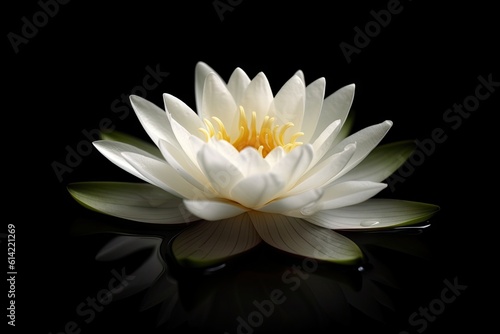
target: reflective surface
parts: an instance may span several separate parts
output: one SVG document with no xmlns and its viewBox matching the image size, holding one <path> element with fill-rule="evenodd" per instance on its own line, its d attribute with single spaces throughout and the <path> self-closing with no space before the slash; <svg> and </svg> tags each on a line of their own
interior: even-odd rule
<svg viewBox="0 0 500 334">
<path fill-rule="evenodd" d="M 162 227 L 148 231 L 141 225 L 130 224 L 127 228 L 116 219 L 75 220 L 72 225 L 71 248 L 85 247 L 85 252 L 79 251 L 87 261 L 75 260 L 67 263 L 75 274 L 72 281 L 65 280 L 81 287 L 71 292 L 71 301 L 58 309 L 65 311 L 66 317 L 58 317 L 49 330 L 54 330 L 71 322 L 74 328 L 90 332 L 106 328 L 161 333 L 267 333 L 281 331 L 296 333 L 359 333 L 373 330 L 388 333 L 414 333 L 432 328 L 438 329 L 445 310 L 467 300 L 469 278 L 444 263 L 442 258 L 450 255 L 437 250 L 435 239 L 440 230 L 433 227 L 441 223 L 438 216 L 430 225 L 377 232 L 350 232 L 345 234 L 359 245 L 365 254 L 365 261 L 362 266 L 341 266 L 286 254 L 264 245 L 228 263 L 204 270 L 183 268 L 176 263 L 170 252 L 170 242 L 182 227 Z"/>
</svg>

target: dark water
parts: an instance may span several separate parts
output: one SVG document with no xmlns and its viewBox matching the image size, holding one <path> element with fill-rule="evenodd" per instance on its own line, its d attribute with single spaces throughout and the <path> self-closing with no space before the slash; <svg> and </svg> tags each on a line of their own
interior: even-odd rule
<svg viewBox="0 0 500 334">
<path fill-rule="evenodd" d="M 274 4 L 256 0 L 132 2 L 106 5 L 81 1 L 46 1 L 9 2 L 4 10 L 4 73 L 2 179 L 4 226 L 0 232 L 3 269 L 1 297 L 3 333 L 85 334 L 90 333 L 381 333 L 396 334 L 417 333 L 494 332 L 498 326 L 497 163 L 497 124 L 500 84 L 497 10 L 479 1 L 438 5 L 431 1 L 308 2 Z M 70 198 L 65 186 L 77 181 L 138 181 L 103 158 L 91 144 L 99 131 L 115 129 L 148 140 L 126 99 L 130 93 L 138 94 L 163 107 L 162 93 L 171 93 L 195 109 L 193 73 L 197 61 L 205 61 L 227 79 L 238 65 L 251 77 L 264 70 L 275 92 L 300 68 L 308 83 L 325 76 L 327 96 L 345 85 L 356 83 L 356 93 L 352 109 L 356 114 L 353 131 L 389 119 L 395 124 L 383 142 L 413 139 L 420 141 L 419 152 L 379 196 L 432 203 L 442 207 L 427 228 L 384 233 L 345 233 L 363 249 L 366 261 L 361 267 L 341 267 L 283 254 L 264 246 L 230 263 L 202 272 L 179 267 L 169 255 L 169 242 L 180 230 L 176 227 L 142 225 L 105 217 L 82 208 Z M 15 327 L 8 325 L 10 290 L 7 245 L 8 223 L 16 227 Z M 228 4 L 221 18 L 220 4 Z"/>
<path fill-rule="evenodd" d="M 363 333 L 369 331 L 380 333 L 438 333 L 477 321 L 482 314 L 474 303 L 483 299 L 477 292 L 483 290 L 471 270 L 466 253 L 455 240 L 447 240 L 447 246 L 443 248 L 443 229 L 439 227 L 447 215 L 443 214 L 431 219 L 430 226 L 377 232 L 354 232 L 344 233 L 361 247 L 365 257 L 363 264 L 352 266 L 341 266 L 286 254 L 264 245 L 232 261 L 207 269 L 192 269 L 180 267 L 171 255 L 169 243 L 181 228 L 167 227 L 145 230 L 143 225 L 127 224 L 115 219 L 77 219 L 71 225 L 71 236 L 64 243 L 67 254 L 54 256 L 53 261 L 61 257 L 59 264 L 64 270 L 49 271 L 55 277 L 46 288 L 53 290 L 47 330 L 56 333 L 66 326 L 82 332 L 99 333 L 111 328 L 115 331 L 142 333 Z"/>
</svg>

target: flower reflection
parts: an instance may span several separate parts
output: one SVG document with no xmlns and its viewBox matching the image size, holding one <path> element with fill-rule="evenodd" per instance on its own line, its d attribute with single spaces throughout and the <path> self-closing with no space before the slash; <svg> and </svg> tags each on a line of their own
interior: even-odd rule
<svg viewBox="0 0 500 334">
<path fill-rule="evenodd" d="M 299 332 L 303 330 L 319 332 L 333 328 L 339 333 L 348 333 L 391 326 L 391 319 L 396 311 L 401 282 L 405 280 L 400 267 L 396 262 L 404 258 L 406 263 L 412 263 L 412 259 L 425 258 L 430 252 L 420 236 L 425 226 L 413 229 L 405 228 L 390 231 L 348 235 L 361 247 L 367 261 L 360 267 L 348 269 L 338 265 L 301 257 L 290 258 L 281 253 L 275 252 L 263 245 L 239 260 L 207 269 L 187 269 L 177 264 L 171 253 L 171 241 L 178 231 L 173 229 L 150 233 L 139 233 L 122 230 L 115 232 L 108 228 L 96 233 L 111 233 L 112 237 L 100 250 L 96 256 L 96 260 L 111 262 L 126 261 L 140 253 L 142 259 L 132 275 L 137 277 L 117 296 L 121 299 L 133 296 L 142 298 L 140 311 L 157 313 L 157 327 L 170 331 L 198 330 L 202 332 L 237 333 L 249 333 L 273 330 Z M 392 270 L 398 265 L 398 271 Z M 394 256 L 387 256 L 388 252 Z"/>
</svg>

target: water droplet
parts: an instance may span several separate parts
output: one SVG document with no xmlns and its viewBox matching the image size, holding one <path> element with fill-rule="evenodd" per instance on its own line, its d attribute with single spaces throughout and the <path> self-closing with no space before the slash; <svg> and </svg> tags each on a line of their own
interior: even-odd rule
<svg viewBox="0 0 500 334">
<path fill-rule="evenodd" d="M 380 222 L 375 220 L 365 220 L 367 221 L 362 221 L 360 224 L 361 226 L 366 227 L 370 227 L 380 224 Z"/>
</svg>

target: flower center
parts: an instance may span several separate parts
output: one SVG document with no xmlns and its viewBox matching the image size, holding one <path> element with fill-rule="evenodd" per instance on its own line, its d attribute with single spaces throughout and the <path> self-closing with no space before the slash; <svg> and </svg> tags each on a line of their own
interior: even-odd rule
<svg viewBox="0 0 500 334">
<path fill-rule="evenodd" d="M 252 112 L 252 118 L 249 128 L 244 108 L 240 105 L 239 130 L 238 136 L 233 142 L 230 138 L 222 121 L 216 117 L 212 117 L 218 127 L 218 132 L 215 128 L 213 123 L 207 119 L 203 119 L 206 127 L 198 129 L 205 135 L 207 141 L 214 136 L 220 140 L 224 140 L 230 143 L 239 151 L 247 147 L 254 147 L 264 157 L 275 148 L 279 146 L 283 148 L 285 152 L 289 152 L 294 148 L 302 144 L 302 142 L 296 142 L 297 138 L 305 134 L 302 132 L 296 132 L 290 137 L 289 141 L 285 143 L 284 135 L 287 130 L 295 125 L 291 121 L 282 126 L 278 125 L 274 125 L 275 117 L 265 116 L 259 131 L 257 131 L 256 118 L 256 112 Z"/>
</svg>

